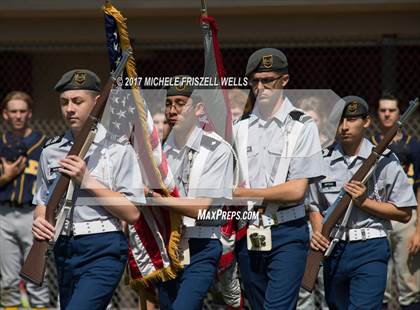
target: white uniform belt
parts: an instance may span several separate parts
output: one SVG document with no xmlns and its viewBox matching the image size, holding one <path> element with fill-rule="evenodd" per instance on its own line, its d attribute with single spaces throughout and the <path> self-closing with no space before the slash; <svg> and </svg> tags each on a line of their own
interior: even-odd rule
<svg viewBox="0 0 420 310">
<path fill-rule="evenodd" d="M 87 222 L 73 223 L 73 236 L 101 233 L 117 231 L 121 231 L 121 225 L 119 220 L 117 219 L 109 219 L 105 220 L 89 221 Z"/>
<path fill-rule="evenodd" d="M 221 235 L 221 228 L 218 226 L 184 226 L 183 232 L 182 235 L 183 238 L 189 238 L 216 239 L 220 239 Z"/>
<path fill-rule="evenodd" d="M 341 238 L 341 240 L 354 241 L 366 240 L 371 239 L 388 237 L 387 236 L 386 230 L 374 228 L 359 228 L 357 229 L 347 229 L 343 234 Z M 335 232 L 335 228 L 332 232 L 333 235 Z"/>
<path fill-rule="evenodd" d="M 263 225 L 264 227 L 271 226 L 284 223 L 295 220 L 305 217 L 305 210 L 304 205 L 300 205 L 286 209 L 278 209 L 270 214 L 268 208 L 262 216 Z M 260 224 L 258 220 L 251 224 L 257 225 Z"/>
</svg>

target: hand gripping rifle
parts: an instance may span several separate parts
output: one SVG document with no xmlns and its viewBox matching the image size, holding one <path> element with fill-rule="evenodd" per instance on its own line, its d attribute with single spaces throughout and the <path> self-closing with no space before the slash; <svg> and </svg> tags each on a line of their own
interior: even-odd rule
<svg viewBox="0 0 420 310">
<path fill-rule="evenodd" d="M 398 131 L 406 122 L 409 117 L 417 107 L 419 103 L 419 99 L 417 98 L 409 102 L 411 103 L 405 113 L 401 116 L 400 120 L 390 129 L 379 144 L 374 148 L 369 156 L 351 179 L 357 181 L 366 181 L 374 166 L 381 155 L 392 141 Z M 343 191 L 338 200 L 330 207 L 332 211 L 328 212 L 321 231 L 322 235 L 330 240 L 330 234 L 345 214 L 351 203 L 351 196 Z M 305 271 L 301 285 L 304 289 L 310 292 L 312 291 L 319 271 L 321 262 L 325 256 L 323 252 L 310 249 L 307 258 Z M 333 246 L 337 243 L 332 241 L 330 246 L 335 247 Z M 332 250 L 327 250 L 325 254 L 330 254 Z"/>
<path fill-rule="evenodd" d="M 96 128 L 99 121 L 105 108 L 109 95 L 116 80 L 122 73 L 128 59 L 131 54 L 131 50 L 126 50 L 123 54 L 118 66 L 108 80 L 90 114 L 76 138 L 73 145 L 67 155 L 83 155 L 89 147 L 86 142 L 92 142 L 96 132 Z M 20 275 L 27 280 L 37 285 L 41 286 L 43 282 L 47 258 L 54 246 L 54 239 L 48 242 L 35 239 L 30 251 L 20 271 Z M 66 174 L 61 174 L 58 179 L 50 196 L 46 208 L 46 220 L 53 225 L 55 224 L 55 211 L 59 204 L 61 199 L 69 186 L 70 179 Z M 60 230 L 62 229 L 56 226 L 56 229 Z"/>
</svg>

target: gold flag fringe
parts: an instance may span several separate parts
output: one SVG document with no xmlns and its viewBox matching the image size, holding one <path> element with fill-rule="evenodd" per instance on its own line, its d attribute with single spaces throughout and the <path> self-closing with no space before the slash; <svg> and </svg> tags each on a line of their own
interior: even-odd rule
<svg viewBox="0 0 420 310">
<path fill-rule="evenodd" d="M 181 237 L 180 229 L 181 219 L 180 215 L 170 210 L 171 232 L 168 248 L 168 252 L 170 259 L 170 266 L 154 272 L 140 279 L 132 279 L 130 276 L 130 286 L 137 291 L 141 290 L 148 286 L 148 283 L 153 280 L 164 281 L 176 278 L 177 273 L 182 267 L 179 260 L 179 245 Z M 147 160 L 153 163 L 154 173 L 158 177 L 160 184 L 160 188 L 163 189 L 164 196 L 169 196 L 170 194 L 164 183 L 152 154 L 152 147 L 149 139 L 147 127 L 147 116 L 144 106 L 144 102 L 137 84 L 132 87 L 132 92 L 139 116 L 143 138 L 148 156 Z M 103 8 L 104 13 L 113 17 L 117 22 L 117 26 L 120 39 L 120 45 L 123 50 L 131 49 L 126 22 L 126 18 L 107 0 Z M 135 59 L 131 54 L 126 65 L 126 71 L 129 78 L 137 78 Z"/>
</svg>

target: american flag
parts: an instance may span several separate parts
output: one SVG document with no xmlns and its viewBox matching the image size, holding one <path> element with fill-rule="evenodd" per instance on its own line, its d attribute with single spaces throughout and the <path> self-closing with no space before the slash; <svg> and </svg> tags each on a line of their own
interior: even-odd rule
<svg viewBox="0 0 420 310">
<path fill-rule="evenodd" d="M 141 167 L 143 180 L 149 188 L 156 189 L 166 196 L 179 196 L 174 180 L 161 147 L 157 129 L 154 127 L 152 117 L 144 100 L 138 85 L 134 84 L 126 90 L 122 87 L 118 87 L 112 92 L 107 117 L 110 133 L 119 136 L 124 135 L 129 138 L 139 157 L 139 163 Z M 178 257 L 177 250 L 180 238 L 180 216 L 172 211 L 165 210 L 157 206 L 144 206 L 141 211 L 141 216 L 135 225 L 129 225 L 129 242 L 130 246 L 129 255 L 130 284 L 136 289 L 143 288 L 152 280 L 166 280 L 174 278 L 181 267 Z M 123 50 L 131 49 L 126 24 L 126 20 L 117 9 L 107 2 L 104 7 L 107 44 L 111 69 L 112 71 L 118 63 Z M 137 78 L 135 59 L 131 56 L 125 69 L 122 82 L 127 78 Z"/>
</svg>

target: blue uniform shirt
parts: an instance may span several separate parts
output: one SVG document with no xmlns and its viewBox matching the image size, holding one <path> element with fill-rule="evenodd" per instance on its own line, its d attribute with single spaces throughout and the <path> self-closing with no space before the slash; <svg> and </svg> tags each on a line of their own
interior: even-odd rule
<svg viewBox="0 0 420 310">
<path fill-rule="evenodd" d="M 12 147 L 18 143 L 22 144 L 26 147 L 27 161 L 26 167 L 23 173 L 0 189 L 0 201 L 3 202 L 7 201 L 19 204 L 27 204 L 32 202 L 33 196 L 35 193 L 35 185 L 41 151 L 46 137 L 38 131 L 33 131 L 30 135 L 22 138 L 14 136 L 9 132 L 3 133 L 0 143 L 0 156 L 3 156 L 5 150 L 8 146 Z"/>
</svg>

